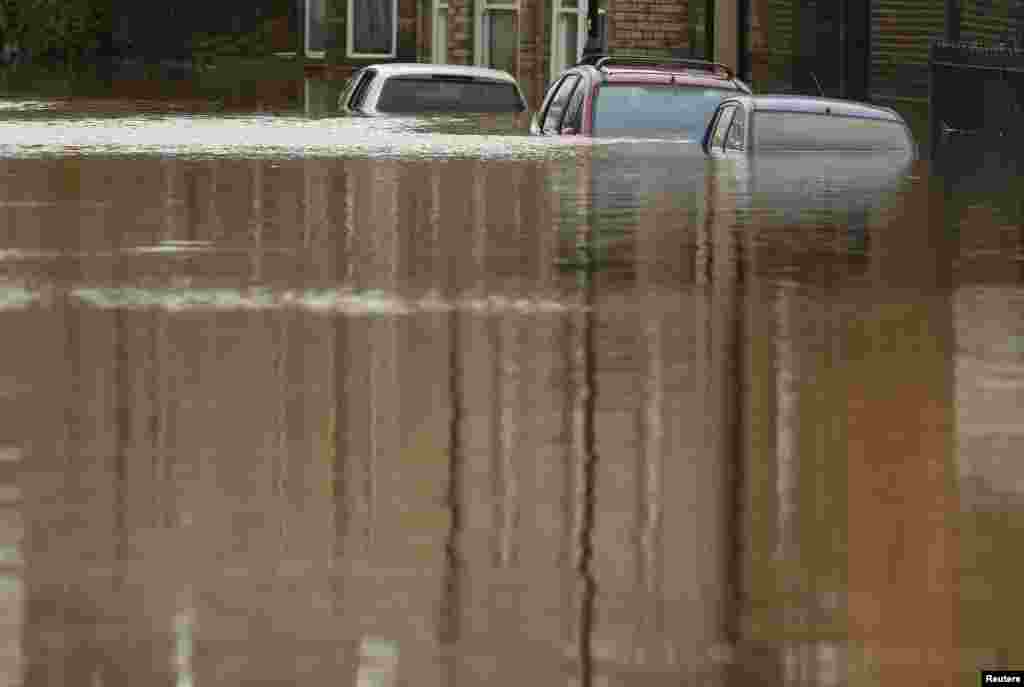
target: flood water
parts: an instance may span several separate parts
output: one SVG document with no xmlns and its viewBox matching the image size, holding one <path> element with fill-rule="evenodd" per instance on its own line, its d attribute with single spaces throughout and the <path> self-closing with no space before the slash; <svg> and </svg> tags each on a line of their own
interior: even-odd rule
<svg viewBox="0 0 1024 687">
<path fill-rule="evenodd" d="M 1024 163 L 1006 146 L 954 141 L 932 162 L 877 158 L 710 160 L 688 143 L 530 139 L 519 121 L 343 119 L 322 111 L 204 112 L 166 102 L 39 100 L 0 100 L 0 680 L 4 685 L 198 685 L 409 686 L 504 685 L 975 685 L 979 667 L 1024 668 L 1019 533 L 1024 521 Z"/>
</svg>

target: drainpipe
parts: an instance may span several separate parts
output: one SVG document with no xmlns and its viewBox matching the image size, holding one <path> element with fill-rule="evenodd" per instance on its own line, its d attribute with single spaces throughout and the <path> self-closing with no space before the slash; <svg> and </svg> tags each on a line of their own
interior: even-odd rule
<svg viewBox="0 0 1024 687">
<path fill-rule="evenodd" d="M 587 36 L 583 52 L 583 58 L 596 54 L 602 54 L 607 52 L 606 37 L 606 33 L 604 29 L 604 16 L 600 13 L 599 0 L 590 0 L 587 4 Z"/>
<path fill-rule="evenodd" d="M 838 40 L 839 44 L 838 62 L 839 66 L 839 93 L 841 98 L 850 98 L 850 84 L 849 80 L 850 58 L 849 51 L 850 47 L 848 17 L 848 5 L 847 0 L 838 0 L 839 14 L 838 24 L 839 30 Z"/>
<path fill-rule="evenodd" d="M 751 0 L 736 0 L 737 53 L 736 74 L 749 85 L 752 81 L 751 47 L 752 43 L 751 30 L 752 26 L 751 15 Z"/>
<path fill-rule="evenodd" d="M 947 41 L 956 42 L 960 41 L 961 18 L 961 13 L 960 0 L 945 0 L 945 16 L 944 21 L 945 33 L 944 37 Z"/>
</svg>

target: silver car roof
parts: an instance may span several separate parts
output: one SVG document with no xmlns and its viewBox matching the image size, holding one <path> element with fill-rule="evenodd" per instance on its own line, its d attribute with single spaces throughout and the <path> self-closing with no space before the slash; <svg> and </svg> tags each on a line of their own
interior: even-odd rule
<svg viewBox="0 0 1024 687">
<path fill-rule="evenodd" d="M 386 77 L 405 75 L 434 74 L 483 78 L 510 82 L 515 84 L 515 79 L 506 71 L 482 67 L 461 65 L 418 63 L 382 63 L 368 66 L 368 68 L 376 70 L 379 75 Z"/>
<path fill-rule="evenodd" d="M 890 108 L 849 100 L 812 96 L 785 94 L 760 94 L 729 99 L 742 101 L 755 111 L 761 111 L 830 114 L 903 122 L 903 118 L 894 110 Z"/>
</svg>

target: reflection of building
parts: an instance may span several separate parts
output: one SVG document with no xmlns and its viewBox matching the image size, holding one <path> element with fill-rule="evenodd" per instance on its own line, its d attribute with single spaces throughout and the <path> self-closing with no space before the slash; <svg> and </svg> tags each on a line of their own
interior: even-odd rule
<svg viewBox="0 0 1024 687">
<path fill-rule="evenodd" d="M 548 162 L 306 160 L 302 161 L 84 161 L 68 167 L 34 162 L 58 175 L 46 225 L 33 224 L 29 213 L 11 215 L 9 242 L 34 242 L 66 256 L 51 275 L 52 299 L 34 314 L 40 327 L 38 397 L 49 399 L 32 430 L 25 487 L 27 610 L 24 631 L 27 685 L 50 684 L 76 674 L 111 684 L 280 681 L 302 674 L 310 684 L 345 684 L 390 672 L 438 685 L 485 676 L 520 684 L 524 669 L 542 679 L 563 671 L 628 676 L 652 666 L 720 681 L 732 606 L 728 603 L 727 442 L 719 438 L 732 391 L 716 391 L 718 370 L 728 366 L 727 274 L 719 294 L 695 287 L 682 302 L 647 275 L 623 293 L 612 280 L 587 315 L 577 285 L 555 270 L 560 236 L 573 235 L 579 217 L 559 214 L 547 188 Z M 318 313 L 299 305 L 256 310 L 219 306 L 172 308 L 171 299 L 215 286 L 242 295 L 249 286 L 350 287 L 367 295 L 367 312 Z M 83 285 L 123 299 L 139 297 L 127 284 L 149 293 L 146 306 L 102 309 L 75 300 Z M 156 255 L 135 249 L 176 243 L 221 249 Z M 136 190 L 115 205 L 104 204 L 128 177 Z M 581 449 L 584 425 L 595 433 L 590 455 Z M 596 582 L 596 595 L 581 594 L 587 574 Z M 586 571 L 579 569 L 583 547 L 593 547 Z M 72 234 L 50 230 L 74 217 Z"/>
<path fill-rule="evenodd" d="M 963 290 L 956 296 L 960 343 L 980 357 L 960 356 L 961 369 L 984 365 L 981 391 L 953 374 L 953 324 L 941 195 L 923 183 L 867 219 L 873 251 L 851 278 L 843 266 L 770 279 L 777 239 L 732 203 L 749 189 L 736 169 L 715 177 L 681 210 L 657 193 L 612 218 L 559 202 L 585 200 L 597 164 L 581 157 L 578 165 L 531 161 L 424 160 L 68 160 L 8 163 L 5 247 L 63 252 L 64 259 L 9 269 L 46 286 L 46 308 L 4 316 L 5 326 L 34 333 L 27 351 L 46 364 L 3 374 L 32 380 L 35 424 L 25 425 L 17 478 L 25 523 L 23 645 L 28 686 L 62 682 L 74 674 L 116 685 L 184 681 L 248 684 L 257 680 L 351 685 L 378 679 L 441 685 L 589 674 L 613 682 L 683 674 L 720 686 L 738 675 L 771 684 L 842 684 L 879 669 L 888 676 L 928 662 L 936 683 L 946 678 L 958 633 L 959 618 L 980 624 L 1013 595 L 1014 578 L 999 578 L 992 601 L 981 596 L 1003 560 L 965 547 L 1011 547 L 1015 511 L 993 508 L 956 529 L 959 474 L 1008 482 L 1013 468 L 977 441 L 979 426 L 966 397 L 989 392 L 1005 414 L 1015 392 L 1003 376 L 1012 350 L 992 344 L 1019 335 L 1010 291 Z M 556 262 L 607 229 L 636 226 L 649 230 L 625 232 L 626 258 L 607 270 L 558 272 Z M 211 285 L 241 297 L 251 286 L 313 292 L 309 300 L 256 308 L 179 304 Z M 138 307 L 100 308 L 77 301 L 72 288 L 86 284 Z M 953 418 L 959 422 L 961 468 L 954 463 Z M 932 265 L 920 264 L 922 244 L 937 248 Z M 841 250 L 806 262 L 854 260 Z M 997 655 L 1009 662 L 1021 649 L 1010 645 Z"/>
<path fill-rule="evenodd" d="M 936 684 L 959 684 L 957 673 L 973 670 L 972 660 L 961 654 L 963 588 L 960 580 L 963 540 L 955 463 L 956 435 L 952 361 L 953 315 L 948 298 L 951 266 L 942 197 L 933 184 L 920 184 L 886 207 L 876 208 L 868 221 L 873 246 L 865 276 L 850 275 L 841 263 L 850 257 L 839 254 L 817 274 L 758 289 L 762 309 L 749 311 L 749 327 L 765 331 L 761 344 L 751 331 L 751 401 L 756 409 L 748 426 L 748 497 L 758 518 L 750 521 L 750 547 L 747 552 L 750 640 L 787 642 L 778 668 L 785 684 L 855 684 L 864 679 L 890 683 L 918 670 Z M 927 258 L 920 255 L 920 245 L 931 246 Z M 770 242 L 762 251 L 771 258 Z"/>
<path fill-rule="evenodd" d="M 0 672 L 0 676 L 6 685 L 15 683 L 22 670 L 21 633 L 24 620 L 24 584 L 21 565 L 24 532 L 21 520 L 20 505 L 21 493 L 14 476 L 21 460 L 21 450 L 17 447 L 6 446 L 0 450 L 0 472 L 3 476 L 0 486 L 0 610 Z"/>
</svg>

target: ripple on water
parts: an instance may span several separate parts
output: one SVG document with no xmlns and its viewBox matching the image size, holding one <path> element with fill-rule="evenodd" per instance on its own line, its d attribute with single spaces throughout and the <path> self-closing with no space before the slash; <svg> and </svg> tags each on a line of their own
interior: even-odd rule
<svg viewBox="0 0 1024 687">
<path fill-rule="evenodd" d="M 0 100 L 0 112 L 36 111 L 52 109 L 54 103 L 46 101 L 22 100 Z"/>
<path fill-rule="evenodd" d="M 433 312 L 466 311 L 487 314 L 543 314 L 585 310 L 586 306 L 540 296 L 518 297 L 495 295 L 446 299 L 436 292 L 413 298 L 381 290 L 365 290 L 338 288 L 314 289 L 272 289 L 264 286 L 245 289 L 189 286 L 148 287 L 112 286 L 108 287 L 83 287 L 70 290 L 70 297 L 86 306 L 103 309 L 153 309 L 171 311 L 210 311 L 295 309 L 316 313 L 339 314 L 353 316 L 396 316 Z M 0 310 L 19 310 L 46 300 L 45 293 L 18 285 L 0 286 Z"/>
<path fill-rule="evenodd" d="M 0 157 L 17 158 L 76 156 L 269 157 L 356 157 L 421 159 L 480 158 L 548 159 L 572 157 L 577 146 L 592 144 L 569 138 L 532 137 L 504 132 L 493 134 L 469 133 L 462 122 L 456 131 L 410 119 L 358 118 L 340 117 L 315 120 L 283 116 L 154 115 L 116 118 L 13 119 L 0 122 Z"/>
</svg>

